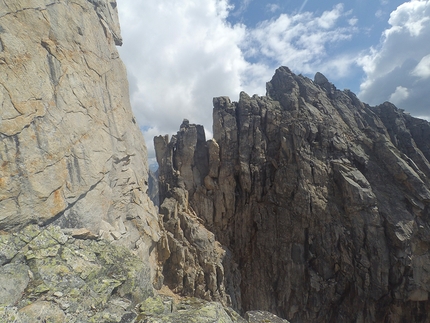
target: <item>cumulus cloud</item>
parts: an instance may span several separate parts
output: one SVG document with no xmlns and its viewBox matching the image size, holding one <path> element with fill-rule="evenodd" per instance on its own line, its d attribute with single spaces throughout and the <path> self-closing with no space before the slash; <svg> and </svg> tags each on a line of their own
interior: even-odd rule
<svg viewBox="0 0 430 323">
<path fill-rule="evenodd" d="M 121 57 L 127 66 L 130 85 L 131 102 L 138 122 L 145 135 L 150 157 L 154 157 L 152 140 L 155 135 L 176 133 L 184 117 L 194 123 L 203 124 L 210 137 L 212 128 L 212 97 L 227 95 L 236 101 L 241 90 L 251 94 L 265 95 L 265 85 L 279 65 L 286 65 L 298 73 L 314 73 L 318 71 L 332 75 L 346 73 L 348 66 L 354 62 L 349 56 L 328 57 L 327 48 L 336 43 L 349 40 L 355 29 L 351 21 L 351 14 L 345 11 L 341 4 L 319 15 L 303 12 L 293 15 L 281 14 L 275 19 L 264 21 L 252 30 L 241 24 L 232 25 L 227 22 L 227 18 L 233 9 L 227 0 L 190 1 L 182 0 L 149 0 L 145 1 L 121 0 L 118 6 L 119 10 L 124 44 L 120 51 Z M 250 0 L 244 0 L 243 5 L 249 4 Z"/>
<path fill-rule="evenodd" d="M 389 99 L 392 103 L 396 104 L 400 104 L 403 101 L 408 98 L 409 94 L 409 93 L 408 89 L 402 86 L 398 86 L 395 91 L 395 92 L 391 94 Z"/>
<path fill-rule="evenodd" d="M 203 124 L 207 130 L 211 132 L 211 123 L 212 97 L 223 95 L 237 95 L 241 89 L 240 76 L 248 66 L 237 44 L 241 42 L 245 34 L 245 27 L 241 25 L 229 26 L 225 20 L 230 8 L 227 1 L 187 1 L 169 0 L 147 1 L 123 0 L 119 7 L 124 45 L 119 49 L 122 59 L 127 64 L 131 93 L 131 103 L 139 124 L 143 130 L 151 157 L 153 157 L 152 146 L 152 137 L 156 134 L 171 134 L 177 131 L 182 120 L 186 118 L 193 122 Z"/>
<path fill-rule="evenodd" d="M 430 77 L 430 54 L 425 56 L 424 56 L 414 69 L 412 72 L 412 75 L 419 77 L 422 79 L 426 79 Z"/>
<path fill-rule="evenodd" d="M 379 47 L 373 48 L 358 60 L 366 74 L 366 78 L 361 85 L 359 97 L 364 101 L 373 104 L 378 104 L 387 100 L 391 100 L 399 107 L 415 115 L 430 118 L 430 97 L 428 93 L 428 77 L 430 77 L 430 2 L 422 0 L 412 0 L 401 5 L 391 13 L 389 21 L 390 27 L 384 33 Z"/>
<path fill-rule="evenodd" d="M 315 71 L 328 72 L 330 76 L 340 76 L 350 65 L 355 63 L 355 58 L 344 55 L 333 57 L 328 56 L 328 47 L 340 42 L 349 40 L 356 31 L 355 25 L 355 18 L 350 18 L 350 12 L 345 12 L 342 4 L 338 4 L 331 10 L 323 12 L 319 17 L 309 12 L 305 12 L 294 15 L 282 14 L 275 19 L 263 21 L 254 29 L 248 31 L 248 43 L 243 48 L 247 58 L 257 57 L 261 60 L 266 60 L 270 66 L 287 65 L 296 72 L 313 74 Z"/>
</svg>

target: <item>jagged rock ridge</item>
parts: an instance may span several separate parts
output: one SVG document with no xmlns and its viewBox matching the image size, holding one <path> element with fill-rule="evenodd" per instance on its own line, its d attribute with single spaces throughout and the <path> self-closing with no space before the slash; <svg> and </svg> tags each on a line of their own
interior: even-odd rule
<svg viewBox="0 0 430 323">
<path fill-rule="evenodd" d="M 168 200 L 176 189 L 187 190 L 188 197 L 182 207 L 194 212 L 226 250 L 232 250 L 231 270 L 224 263 L 224 282 L 230 298 L 237 309 L 267 309 L 293 322 L 429 322 L 430 262 L 430 209 L 430 123 L 406 114 L 388 102 L 374 108 L 362 103 L 350 90 L 338 91 L 322 74 L 317 73 L 314 80 L 293 74 L 287 67 L 280 67 L 267 85 L 267 97 L 251 96 L 241 92 L 239 102 L 232 102 L 226 97 L 214 98 L 213 123 L 214 138 L 206 142 L 202 127 L 185 122 L 176 136 L 169 142 L 167 137 L 156 137 L 155 142 L 159 171 L 161 204 Z"/>
</svg>

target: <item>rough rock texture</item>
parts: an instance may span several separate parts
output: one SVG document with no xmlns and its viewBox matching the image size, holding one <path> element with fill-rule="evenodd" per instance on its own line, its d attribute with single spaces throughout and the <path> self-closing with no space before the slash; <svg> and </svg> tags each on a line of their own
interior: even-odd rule
<svg viewBox="0 0 430 323">
<path fill-rule="evenodd" d="M 207 166 L 201 170 L 196 169 L 192 170 L 194 152 L 198 153 L 196 147 L 200 148 L 200 144 L 205 145 L 205 138 L 202 126 L 190 125 L 186 119 L 181 127 L 180 132 L 169 141 L 167 136 L 156 137 L 154 141 L 156 148 L 159 167 L 158 171 L 161 176 L 159 185 L 160 199 L 160 213 L 163 217 L 164 228 L 168 232 L 161 240 L 163 244 L 159 244 L 159 259 L 162 263 L 164 281 L 173 291 L 182 295 L 202 298 L 202 299 L 219 301 L 226 305 L 231 305 L 240 310 L 240 300 L 235 299 L 241 295 L 236 291 L 240 282 L 238 273 L 231 257 L 231 252 L 216 241 L 214 234 L 204 227 L 202 221 L 189 206 L 188 196 L 190 192 L 187 188 L 194 180 L 201 184 L 200 174 L 207 170 Z M 182 177 L 178 176 L 180 172 L 187 173 L 191 180 L 188 184 L 181 182 Z M 184 153 L 179 157 L 173 154 L 174 145 L 178 145 Z M 190 150 L 191 160 L 181 159 Z M 229 269 L 226 273 L 224 268 Z"/>
<path fill-rule="evenodd" d="M 179 303 L 175 303 L 172 298 L 157 296 L 159 297 L 149 298 L 140 305 L 140 314 L 137 320 L 137 323 L 155 323 L 159 322 L 172 323 L 211 323 L 215 322 L 220 323 L 246 323 L 248 321 L 239 316 L 236 312 L 229 308 L 224 308 L 220 303 L 214 302 L 208 302 L 195 298 L 188 298 L 182 299 Z"/>
<path fill-rule="evenodd" d="M 78 323 L 89 322 L 129 322 L 124 318 L 137 318 L 135 306 L 153 294 L 149 265 L 123 247 L 115 246 L 105 240 L 77 239 L 74 230 L 61 229 L 51 225 L 42 230 L 37 226 L 26 226 L 19 234 L 0 234 L 0 321 L 21 323 L 30 322 L 74 322 Z"/>
<path fill-rule="evenodd" d="M 189 191 L 175 187 L 168 203 L 163 204 L 161 219 L 147 194 L 148 182 L 146 149 L 142 135 L 131 113 L 125 69 L 114 46 L 122 43 L 115 0 L 0 0 L 0 321 L 20 323 L 34 322 L 107 323 L 160 322 L 247 322 L 232 310 L 222 306 L 232 302 L 225 290 L 225 268 L 230 254 L 216 242 L 213 233 L 205 229 L 191 209 L 184 207 Z M 212 301 L 182 300 L 170 313 L 148 312 L 144 307 L 159 298 L 150 298 L 154 286 L 161 289 L 165 274 L 167 284 L 174 285 L 178 293 L 201 297 Z M 168 230 L 164 232 L 163 219 Z"/>
<path fill-rule="evenodd" d="M 155 206 L 159 206 L 159 198 L 158 179 L 158 170 L 154 171 L 153 172 L 150 168 L 148 174 L 148 188 L 147 193 L 152 202 L 153 202 Z"/>
<path fill-rule="evenodd" d="M 246 320 L 234 311 L 218 302 L 210 302 L 194 298 L 179 299 L 166 296 L 154 296 L 149 264 L 143 262 L 138 257 L 122 246 L 116 246 L 106 240 L 96 236 L 87 229 L 62 229 L 56 226 L 50 225 L 41 230 L 37 225 L 29 225 L 18 233 L 0 233 L 0 323 L 23 323 L 45 322 L 58 323 L 115 323 L 184 322 L 206 323 L 213 322 L 237 323 L 256 322 L 283 322 L 267 313 L 257 320 L 251 320 L 252 315 Z"/>
<path fill-rule="evenodd" d="M 362 103 L 349 90 L 339 91 L 321 74 L 317 73 L 314 80 L 295 75 L 287 67 L 280 67 L 267 85 L 267 96 L 261 97 L 241 93 L 239 102 L 232 102 L 226 97 L 214 98 L 214 139 L 205 142 L 201 137 L 202 129 L 196 126 L 179 140 L 176 135 L 168 144 L 155 145 L 160 166 L 160 202 L 169 200 L 168 192 L 178 187 L 188 191 L 187 208 L 194 211 L 221 244 L 232 251 L 232 263 L 238 263 L 240 289 L 227 290 L 231 297 L 240 293 L 234 308 L 267 310 L 293 322 L 430 322 L 430 302 L 430 224 L 430 124 L 402 112 L 388 102 L 374 108 Z M 230 271 L 224 263 L 224 273 Z M 155 142 L 163 140 L 158 136 Z"/>
<path fill-rule="evenodd" d="M 246 313 L 245 317 L 248 321 L 250 323 L 262 323 L 266 322 L 281 323 L 288 323 L 288 321 L 280 318 L 273 314 L 268 312 L 262 311 L 250 311 Z"/>
<path fill-rule="evenodd" d="M 142 135 L 133 117 L 130 106 L 126 73 L 115 46 L 121 42 L 115 1 L 99 0 L 0 0 L 0 230 L 16 230 L 30 223 L 42 225 L 54 222 L 62 227 L 85 227 L 107 239 L 114 240 L 131 248 L 143 258 L 148 258 L 149 251 L 159 238 L 158 216 L 146 193 L 147 185 L 146 149 Z"/>
<path fill-rule="evenodd" d="M 247 312 L 244 319 L 232 309 L 228 307 L 222 307 L 220 303 L 216 302 L 209 302 L 194 298 L 183 298 L 177 301 L 167 296 L 155 296 L 147 299 L 139 305 L 139 315 L 135 323 L 155 323 L 159 322 L 172 323 L 237 323 L 290 323 L 268 312 L 260 311 Z"/>
</svg>

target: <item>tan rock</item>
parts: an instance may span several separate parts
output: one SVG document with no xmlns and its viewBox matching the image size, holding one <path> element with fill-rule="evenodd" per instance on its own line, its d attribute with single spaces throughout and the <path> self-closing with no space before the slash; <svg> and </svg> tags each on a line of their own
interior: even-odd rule
<svg viewBox="0 0 430 323">
<path fill-rule="evenodd" d="M 31 222 L 44 225 L 53 221 L 62 227 L 85 228 L 92 232 L 98 232 L 105 222 L 127 233 L 116 237 L 120 243 L 128 246 L 147 260 L 151 246 L 160 236 L 157 212 L 147 196 L 147 155 L 143 138 L 130 107 L 126 71 L 115 46 L 122 43 L 115 1 L 99 0 L 56 1 L 46 0 L 5 0 L 0 7 L 0 76 L 0 161 L 0 230 L 15 230 Z M 146 242 L 136 249 L 136 243 L 143 234 Z"/>
<path fill-rule="evenodd" d="M 87 239 L 92 240 L 96 240 L 98 237 L 99 236 L 95 234 L 89 230 L 85 228 L 79 228 L 81 229 L 76 229 L 72 231 L 72 236 L 73 238 L 86 240 Z"/>
<path fill-rule="evenodd" d="M 64 323 L 66 315 L 60 307 L 61 306 L 56 306 L 52 303 L 43 301 L 39 301 L 31 304 L 21 309 L 18 313 L 20 313 L 23 320 L 27 317 L 31 319 L 37 318 L 41 322 Z"/>
</svg>

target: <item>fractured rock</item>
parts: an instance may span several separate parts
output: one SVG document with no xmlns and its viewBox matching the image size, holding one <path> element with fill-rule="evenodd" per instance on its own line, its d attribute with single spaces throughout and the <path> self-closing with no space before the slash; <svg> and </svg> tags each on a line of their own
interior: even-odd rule
<svg viewBox="0 0 430 323">
<path fill-rule="evenodd" d="M 153 294 L 149 265 L 123 247 L 115 246 L 104 240 L 75 240 L 69 231 L 50 225 L 41 230 L 36 226 L 27 226 L 20 233 L 0 235 L 0 251 L 5 250 L 5 245 L 14 250 L 8 258 L 8 263 L 0 267 L 0 322 L 37 322 L 45 320 L 51 322 L 122 322 L 123 317 L 137 316 L 133 308 Z"/>
<path fill-rule="evenodd" d="M 209 171 L 208 164 L 209 160 L 203 128 L 190 123 L 185 119 L 177 135 L 173 136 L 169 142 L 167 136 L 154 137 L 154 141 L 159 169 L 159 173 L 160 211 L 167 234 L 161 241 L 163 245 L 159 244 L 159 259 L 164 259 L 162 264 L 164 281 L 173 291 L 181 295 L 201 298 L 207 300 L 219 301 L 225 305 L 231 305 L 238 309 L 240 308 L 240 294 L 238 293 L 240 278 L 229 250 L 216 241 L 215 235 L 202 224 L 202 220 L 196 217 L 196 209 L 190 206 L 189 195 L 206 182 L 205 176 Z M 183 174 L 186 174 L 187 181 L 183 181 Z M 228 267 L 228 271 L 223 270 Z"/>
<path fill-rule="evenodd" d="M 251 96 L 241 92 L 239 102 L 232 102 L 226 97 L 214 98 L 213 123 L 214 138 L 196 148 L 197 136 L 180 145 L 178 137 L 163 146 L 163 150 L 157 149 L 160 167 L 160 184 L 172 191 L 178 186 L 188 192 L 188 205 L 223 246 L 232 252 L 233 263 L 237 266 L 240 286 L 229 291 L 230 296 L 238 295 L 235 309 L 269 311 L 293 322 L 428 322 L 430 282 L 429 270 L 430 200 L 429 161 L 430 124 L 406 114 L 389 103 L 371 107 L 363 103 L 349 90 L 340 91 L 318 72 L 314 80 L 293 74 L 287 67 L 280 67 L 267 85 L 267 96 Z M 181 161 L 185 161 L 186 171 L 178 171 Z M 160 194 L 160 203 L 168 196 Z M 230 270 L 224 264 L 224 273 Z"/>
<path fill-rule="evenodd" d="M 98 234 L 101 227 L 109 234 L 113 232 L 119 243 L 130 248 L 143 259 L 149 262 L 149 254 L 160 236 L 157 213 L 147 195 L 147 155 L 143 137 L 131 111 L 125 67 L 119 58 L 115 45 L 122 44 L 115 1 L 99 0 L 54 1 L 48 0 L 5 0 L 0 7 L 0 73 L 2 77 L 0 81 L 0 207 L 0 230 L 17 230 L 31 223 L 36 223 L 42 226 L 54 222 L 64 228 L 85 228 Z M 127 234 L 115 235 L 125 230 Z"/>
</svg>

